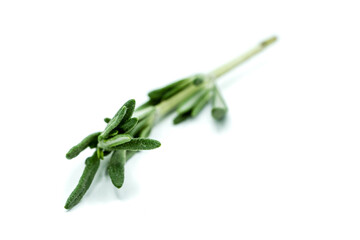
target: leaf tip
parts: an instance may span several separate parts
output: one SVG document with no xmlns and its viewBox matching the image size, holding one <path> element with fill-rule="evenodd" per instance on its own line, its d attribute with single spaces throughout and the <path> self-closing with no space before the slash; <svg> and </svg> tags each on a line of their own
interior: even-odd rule
<svg viewBox="0 0 360 240">
<path fill-rule="evenodd" d="M 222 120 L 225 116 L 227 111 L 225 109 L 219 108 L 213 108 L 211 112 L 212 115 L 214 119 L 218 120 Z"/>
</svg>

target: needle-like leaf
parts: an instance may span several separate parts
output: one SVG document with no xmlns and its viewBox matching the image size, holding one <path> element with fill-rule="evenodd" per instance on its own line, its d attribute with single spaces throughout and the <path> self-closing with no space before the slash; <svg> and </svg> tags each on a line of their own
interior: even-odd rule
<svg viewBox="0 0 360 240">
<path fill-rule="evenodd" d="M 76 187 L 71 194 L 67 200 L 65 205 L 65 209 L 70 209 L 80 202 L 80 201 L 85 194 L 86 192 L 89 188 L 93 180 L 98 169 L 100 163 L 100 159 L 97 156 L 96 150 L 93 155 L 90 157 L 86 159 L 85 164 L 86 165 L 82 175 Z"/>
<path fill-rule="evenodd" d="M 127 120 L 124 124 L 119 127 L 119 131 L 122 133 L 127 133 L 131 131 L 136 125 L 138 123 L 138 119 L 136 118 L 131 118 Z"/>
<path fill-rule="evenodd" d="M 162 101 L 168 99 L 181 91 L 191 84 L 191 79 L 187 79 L 189 80 L 183 82 L 179 84 L 178 84 L 163 94 L 162 99 Z"/>
<path fill-rule="evenodd" d="M 120 188 L 122 187 L 124 180 L 124 168 L 126 161 L 126 151 L 124 150 L 118 150 L 113 152 L 112 156 L 111 156 L 108 168 L 108 172 L 112 182 L 115 187 Z"/>
<path fill-rule="evenodd" d="M 112 148 L 115 150 L 129 150 L 134 151 L 145 150 L 149 150 L 157 148 L 161 146 L 161 144 L 159 141 L 151 139 L 143 138 L 135 138 L 130 141 Z"/>
<path fill-rule="evenodd" d="M 128 134 L 119 134 L 111 138 L 107 139 L 106 139 L 99 141 L 98 146 L 100 148 L 102 148 L 106 150 L 110 150 L 117 146 L 125 143 L 131 141 L 132 137 Z"/>
<path fill-rule="evenodd" d="M 187 83 L 191 81 L 191 79 L 189 78 L 185 78 L 172 83 L 166 86 L 152 91 L 148 93 L 149 98 L 155 100 L 161 100 L 166 93 L 179 86 L 182 86 Z"/>
<path fill-rule="evenodd" d="M 112 119 L 110 121 L 103 132 L 99 135 L 99 140 L 107 138 L 112 130 L 116 128 L 120 123 L 124 117 L 126 113 L 127 109 L 127 107 L 126 106 L 122 106 Z"/>
<path fill-rule="evenodd" d="M 197 103 L 203 98 L 208 91 L 207 89 L 200 89 L 199 91 L 181 104 L 176 110 L 179 115 L 183 114 L 192 110 Z"/>
<path fill-rule="evenodd" d="M 75 158 L 77 156 L 85 149 L 88 147 L 92 147 L 94 143 L 97 144 L 97 139 L 100 134 L 100 132 L 96 132 L 96 133 L 91 134 L 84 138 L 81 142 L 70 149 L 66 155 L 66 158 L 69 159 Z"/>
<path fill-rule="evenodd" d="M 191 113 L 190 111 L 179 115 L 173 119 L 173 122 L 175 125 L 180 123 L 184 121 L 190 117 L 191 117 Z"/>
<path fill-rule="evenodd" d="M 125 114 L 122 119 L 120 123 L 120 125 L 124 124 L 126 121 L 130 119 L 133 114 L 133 111 L 134 113 L 136 103 L 134 99 L 132 99 L 128 101 L 122 106 L 125 106 L 127 109 Z"/>
<path fill-rule="evenodd" d="M 209 101 L 212 95 L 212 92 L 211 91 L 207 91 L 207 92 L 199 101 L 194 107 L 192 110 L 191 115 L 193 117 L 197 116 L 199 113 Z"/>
</svg>

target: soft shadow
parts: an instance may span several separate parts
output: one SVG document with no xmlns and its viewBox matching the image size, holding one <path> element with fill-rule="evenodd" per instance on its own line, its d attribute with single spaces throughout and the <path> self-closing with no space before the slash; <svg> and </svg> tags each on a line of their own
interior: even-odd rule
<svg viewBox="0 0 360 240">
<path fill-rule="evenodd" d="M 212 119 L 214 124 L 213 125 L 216 131 L 216 132 L 220 132 L 227 128 L 229 120 L 227 119 L 230 117 L 226 116 L 230 113 L 227 113 L 227 114 L 223 119 L 219 120 Z"/>
</svg>

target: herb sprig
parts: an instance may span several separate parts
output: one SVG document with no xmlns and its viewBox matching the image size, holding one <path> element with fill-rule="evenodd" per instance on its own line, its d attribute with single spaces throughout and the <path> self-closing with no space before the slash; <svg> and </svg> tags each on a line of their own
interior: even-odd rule
<svg viewBox="0 0 360 240">
<path fill-rule="evenodd" d="M 65 208 L 70 209 L 78 204 L 90 186 L 95 176 L 101 161 L 104 157 L 109 155 L 110 159 L 107 169 L 112 182 L 115 187 L 121 188 L 124 182 L 124 166 L 127 161 L 140 150 L 149 150 L 157 148 L 161 145 L 159 141 L 148 138 L 155 123 L 172 111 L 176 110 L 176 116 L 173 121 L 174 124 L 178 124 L 190 118 L 195 118 L 210 101 L 212 105 L 211 115 L 214 119 L 219 121 L 224 118 L 228 110 L 228 108 L 216 84 L 217 79 L 258 53 L 277 40 L 275 36 L 262 42 L 248 52 L 207 74 L 197 74 L 180 80 L 158 89 L 156 89 L 148 93 L 149 100 L 144 104 L 135 109 L 135 100 L 131 99 L 121 106 L 121 107 L 112 118 L 105 118 L 104 121 L 107 125 L 103 131 L 90 134 L 67 152 L 66 158 L 71 159 L 77 156 L 88 147 L 95 150 L 92 156 L 86 159 L 84 171 L 77 185 L 66 201 Z"/>
</svg>

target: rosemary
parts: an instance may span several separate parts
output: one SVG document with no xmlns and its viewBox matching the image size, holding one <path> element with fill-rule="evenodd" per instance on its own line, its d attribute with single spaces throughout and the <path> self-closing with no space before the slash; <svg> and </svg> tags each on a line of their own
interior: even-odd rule
<svg viewBox="0 0 360 240">
<path fill-rule="evenodd" d="M 85 168 L 76 187 L 66 201 L 65 208 L 70 209 L 78 204 L 90 186 L 95 176 L 101 161 L 106 156 L 111 156 L 107 169 L 112 182 L 115 187 L 121 188 L 124 182 L 124 168 L 126 161 L 140 150 L 150 150 L 160 147 L 161 143 L 156 140 L 148 138 L 153 127 L 159 120 L 163 118 L 171 112 L 176 110 L 176 116 L 173 120 L 174 124 L 178 124 L 190 118 L 195 118 L 210 101 L 212 105 L 211 115 L 214 119 L 221 121 L 225 116 L 228 110 L 227 106 L 216 84 L 217 79 L 247 60 L 261 51 L 277 40 L 275 36 L 262 42 L 244 54 L 227 63 L 207 74 L 197 74 L 172 83 L 166 86 L 152 91 L 148 93 L 149 99 L 146 103 L 135 109 L 135 100 L 131 99 L 122 106 L 112 118 L 105 118 L 106 128 L 101 132 L 93 133 L 86 137 L 78 144 L 71 148 L 66 155 L 66 159 L 72 159 L 79 155 L 84 149 L 89 148 L 94 149 L 93 155 L 85 160 Z"/>
</svg>

